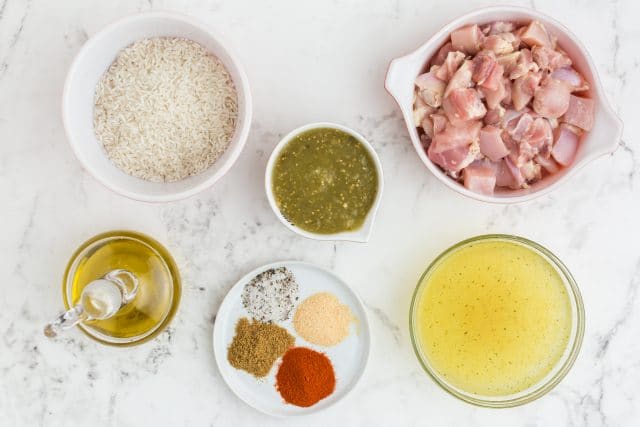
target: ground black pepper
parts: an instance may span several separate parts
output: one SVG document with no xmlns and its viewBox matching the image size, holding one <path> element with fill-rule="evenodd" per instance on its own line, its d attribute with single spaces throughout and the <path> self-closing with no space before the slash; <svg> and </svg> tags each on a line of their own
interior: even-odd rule
<svg viewBox="0 0 640 427">
<path fill-rule="evenodd" d="M 255 276 L 250 282 L 245 285 L 242 295 L 242 304 L 252 317 L 263 322 L 278 322 L 288 320 L 291 316 L 294 307 L 298 299 L 298 284 L 290 270 L 284 267 L 271 268 Z"/>
</svg>

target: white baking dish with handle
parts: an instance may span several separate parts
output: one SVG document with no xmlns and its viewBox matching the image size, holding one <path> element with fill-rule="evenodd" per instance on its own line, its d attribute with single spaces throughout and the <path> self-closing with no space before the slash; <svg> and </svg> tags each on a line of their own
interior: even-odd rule
<svg viewBox="0 0 640 427">
<path fill-rule="evenodd" d="M 570 30 L 552 18 L 529 8 L 506 6 L 496 6 L 476 10 L 459 17 L 443 27 L 423 45 L 407 55 L 392 60 L 386 76 L 385 87 L 397 102 L 403 115 L 414 147 L 422 161 L 433 174 L 448 187 L 468 197 L 481 201 L 497 203 L 514 203 L 527 201 L 547 193 L 558 187 L 568 180 L 576 171 L 597 158 L 615 151 L 621 138 L 623 125 L 611 107 L 598 76 L 595 64 L 584 46 Z M 596 101 L 594 128 L 583 137 L 573 164 L 537 182 L 526 189 L 516 190 L 498 191 L 493 195 L 480 194 L 469 190 L 460 183 L 452 179 L 430 160 L 422 145 L 418 131 L 413 122 L 414 79 L 425 70 L 426 65 L 448 38 L 453 30 L 471 24 L 484 24 L 500 20 L 504 21 L 525 22 L 537 20 L 543 23 L 551 34 L 557 37 L 559 46 L 571 57 L 574 66 L 592 86 L 587 95 Z"/>
</svg>

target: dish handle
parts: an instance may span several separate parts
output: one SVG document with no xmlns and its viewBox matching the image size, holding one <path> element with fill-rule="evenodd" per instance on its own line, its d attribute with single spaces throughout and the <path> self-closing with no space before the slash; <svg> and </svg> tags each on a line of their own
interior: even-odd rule
<svg viewBox="0 0 640 427">
<path fill-rule="evenodd" d="M 385 88 L 396 101 L 402 109 L 413 104 L 413 82 L 418 74 L 423 64 L 416 51 L 408 55 L 394 59 L 390 63 L 385 80 Z"/>
<path fill-rule="evenodd" d="M 594 142 L 586 144 L 585 149 L 584 158 L 590 159 L 613 153 L 618 147 L 622 138 L 623 124 L 621 120 L 615 113 L 606 99 L 603 99 L 596 108 L 597 108 L 596 116 L 593 129 L 589 133 L 589 140 Z"/>
</svg>

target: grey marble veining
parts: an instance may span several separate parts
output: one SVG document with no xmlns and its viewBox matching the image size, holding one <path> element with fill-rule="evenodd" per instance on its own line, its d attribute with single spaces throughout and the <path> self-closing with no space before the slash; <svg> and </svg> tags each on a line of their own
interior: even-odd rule
<svg viewBox="0 0 640 427">
<path fill-rule="evenodd" d="M 280 420 L 262 416 L 237 399 L 223 383 L 213 360 L 211 336 L 217 308 L 228 289 L 241 276 L 258 265 L 282 259 L 303 259 L 330 268 L 352 285 L 366 302 L 373 333 L 372 355 L 366 373 L 355 391 L 335 407 L 303 420 L 308 426 L 351 425 L 633 426 L 640 421 L 640 232 L 640 160 L 637 97 L 640 92 L 639 5 L 631 0 L 561 2 L 549 0 L 517 1 L 556 17 L 580 37 L 595 60 L 608 95 L 625 123 L 623 142 L 614 154 L 596 160 L 552 194 L 518 206 L 483 205 L 456 195 L 432 177 L 414 153 L 398 111 L 382 85 L 388 61 L 415 48 L 448 20 L 488 1 L 342 0 L 309 3 L 290 0 L 276 2 L 195 0 L 85 1 L 0 0 L 0 267 L 5 274 L 0 295 L 0 425 L 33 426 L 186 426 L 295 425 L 301 420 Z M 249 142 L 234 168 L 212 188 L 186 201 L 156 205 L 139 203 L 111 194 L 82 170 L 67 145 L 60 117 L 60 99 L 65 75 L 72 58 L 87 38 L 107 23 L 125 15 L 152 9 L 177 10 L 199 17 L 230 40 L 249 74 L 256 107 Z M 518 408 L 496 411 L 469 406 L 444 393 L 423 373 L 413 353 L 408 332 L 408 303 L 419 275 L 434 256 L 456 241 L 489 231 L 523 235 L 549 247 L 566 263 L 580 286 L 586 309 L 586 331 L 582 350 L 571 372 L 547 397 Z M 121 227 L 149 233 L 165 244 L 176 258 L 184 280 L 182 305 L 172 325 L 156 339 L 138 347 L 123 349 L 100 346 L 75 330 L 52 342 L 42 336 L 42 326 L 61 308 L 60 281 L 67 259 L 80 243 L 98 232 Z M 341 122 L 360 131 L 370 140 L 381 157 L 385 174 L 385 193 L 370 243 L 318 242 L 298 237 L 281 225 L 270 210 L 263 191 L 263 173 L 269 153 L 282 135 L 300 124 L 321 120 Z"/>
</svg>

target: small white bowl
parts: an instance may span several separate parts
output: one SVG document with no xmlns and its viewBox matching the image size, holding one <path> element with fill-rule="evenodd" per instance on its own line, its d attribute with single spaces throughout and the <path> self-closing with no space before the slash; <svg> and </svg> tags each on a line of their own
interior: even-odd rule
<svg viewBox="0 0 640 427">
<path fill-rule="evenodd" d="M 468 197 L 481 201 L 497 203 L 514 203 L 527 201 L 551 191 L 567 181 L 569 177 L 586 164 L 603 155 L 612 153 L 617 147 L 622 134 L 623 124 L 611 108 L 597 74 L 596 66 L 583 45 L 570 30 L 557 21 L 532 9 L 520 7 L 504 6 L 496 6 L 475 10 L 456 19 L 443 27 L 425 43 L 412 53 L 395 59 L 391 62 L 386 76 L 385 87 L 397 102 L 403 115 L 414 147 L 422 161 L 433 174 L 448 187 Z M 588 94 L 597 103 L 593 129 L 584 136 L 572 165 L 537 182 L 527 189 L 500 192 L 492 196 L 480 194 L 469 190 L 449 177 L 429 159 L 422 145 L 416 128 L 413 123 L 413 106 L 414 80 L 424 69 L 426 65 L 449 37 L 452 31 L 469 24 L 484 24 L 499 20 L 522 22 L 537 20 L 543 23 L 551 34 L 557 37 L 559 46 L 566 51 L 572 60 L 574 66 L 592 86 Z"/>
<path fill-rule="evenodd" d="M 248 136 L 252 115 L 252 103 L 248 80 L 239 62 L 218 36 L 205 25 L 187 16 L 171 12 L 150 12 L 127 17 L 107 26 L 88 40 L 74 59 L 67 76 L 62 99 L 63 122 L 69 142 L 75 154 L 85 169 L 107 188 L 132 199 L 148 202 L 167 202 L 189 197 L 209 187 L 228 171 L 241 153 Z M 226 151 L 216 162 L 203 172 L 176 182 L 164 183 L 150 182 L 128 175 L 109 160 L 101 144 L 95 136 L 93 125 L 94 97 L 96 85 L 121 50 L 138 40 L 152 37 L 180 37 L 192 40 L 200 44 L 221 60 L 229 72 L 236 86 L 238 101 L 238 119 L 235 133 Z"/>
<path fill-rule="evenodd" d="M 377 154 L 369 142 L 361 135 L 355 131 L 349 128 L 338 124 L 326 122 L 319 122 L 305 125 L 294 130 L 281 139 L 274 149 L 267 163 L 265 175 L 265 187 L 267 198 L 272 209 L 281 222 L 291 230 L 305 237 L 318 240 L 331 241 L 338 241 L 367 242 L 371 236 L 373 225 L 383 192 L 383 173 L 381 163 Z M 367 151 L 373 160 L 378 176 L 378 190 L 374 201 L 361 228 L 353 231 L 348 231 L 330 234 L 324 234 L 314 233 L 301 229 L 290 222 L 283 216 L 278 207 L 273 193 L 272 182 L 273 169 L 281 151 L 294 137 L 309 130 L 319 128 L 330 128 L 340 130 L 351 135 L 357 139 Z"/>
</svg>

